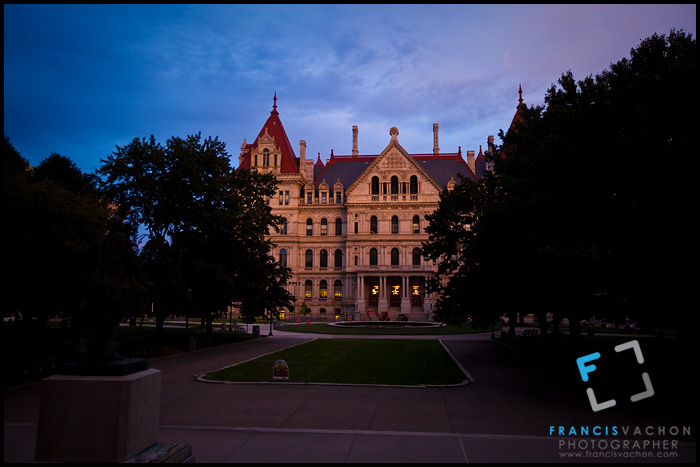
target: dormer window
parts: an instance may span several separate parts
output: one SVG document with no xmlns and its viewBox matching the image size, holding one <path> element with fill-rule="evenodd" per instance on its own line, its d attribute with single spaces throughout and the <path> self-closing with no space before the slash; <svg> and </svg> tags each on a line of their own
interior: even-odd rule
<svg viewBox="0 0 700 467">
<path fill-rule="evenodd" d="M 399 184 L 398 177 L 396 176 L 392 176 L 391 178 L 390 185 L 391 195 L 395 195 L 399 194 Z"/>
<path fill-rule="evenodd" d="M 343 202 L 343 190 L 344 188 L 339 179 L 338 180 L 333 186 L 333 192 L 335 199 L 335 204 L 342 204 Z"/>
<path fill-rule="evenodd" d="M 371 183 L 371 194 L 374 195 L 379 195 L 379 178 L 375 176 L 375 177 L 372 178 Z"/>
<path fill-rule="evenodd" d="M 263 167 L 269 167 L 270 159 L 270 153 L 268 149 L 265 149 L 263 152 Z"/>
<path fill-rule="evenodd" d="M 409 182 L 410 188 L 410 194 L 413 195 L 418 194 L 418 181 L 417 176 L 413 175 L 410 178 L 410 184 Z"/>
</svg>

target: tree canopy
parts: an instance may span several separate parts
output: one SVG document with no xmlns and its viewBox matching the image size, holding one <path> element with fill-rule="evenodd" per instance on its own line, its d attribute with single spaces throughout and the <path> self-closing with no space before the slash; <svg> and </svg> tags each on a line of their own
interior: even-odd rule
<svg viewBox="0 0 700 467">
<path fill-rule="evenodd" d="M 695 249 L 691 241 L 690 206 L 693 173 L 687 161 L 692 155 L 691 128 L 695 123 L 697 61 L 695 40 L 691 35 L 673 30 L 668 36 L 654 35 L 641 43 L 630 55 L 596 76 L 577 81 L 568 71 L 546 93 L 544 106 L 520 106 L 518 117 L 507 133 L 501 132 L 502 145 L 491 156 L 495 169 L 477 184 L 465 181 L 451 193 L 443 193 L 439 209 L 430 217 L 429 240 L 424 246 L 426 256 L 442 260 L 432 287 L 444 294 L 437 304 L 436 319 L 459 323 L 469 316 L 479 324 L 489 324 L 501 313 L 535 313 L 544 327 L 548 311 L 557 320 L 567 316 L 572 324 L 593 316 L 621 322 L 630 317 L 650 327 L 676 325 L 695 318 L 686 310 L 691 284 L 685 263 Z"/>
<path fill-rule="evenodd" d="M 233 302 L 242 306 L 243 312 L 261 315 L 264 308 L 276 314 L 280 307 L 289 306 L 292 296 L 283 288 L 290 271 L 278 265 L 270 255 L 272 246 L 266 234 L 281 221 L 271 213 L 267 200 L 275 193 L 276 181 L 273 175 L 232 168 L 224 143 L 215 138 L 203 139 L 199 133 L 185 138 L 173 137 L 163 146 L 152 138 L 135 139 L 125 147 L 118 147 L 104 162 L 97 172 L 101 177 L 101 187 L 131 221 L 143 225 L 146 241 L 141 254 L 145 273 L 159 286 L 156 299 L 159 321 L 172 312 L 186 311 L 210 318 L 214 312 L 224 310 Z M 190 297 L 189 303 L 183 305 L 185 296 Z M 186 305 L 190 310 L 176 310 Z"/>
<path fill-rule="evenodd" d="M 105 224 L 109 213 L 107 205 L 102 199 L 91 176 L 84 174 L 66 157 L 53 153 L 34 168 L 13 148 L 6 134 L 3 146 L 4 212 L 5 216 L 4 245 L 5 289 L 4 310 L 11 312 L 20 312 L 25 319 L 50 317 L 58 315 L 69 315 L 76 306 L 75 300 L 78 282 L 84 261 L 92 245 L 105 231 Z"/>
</svg>

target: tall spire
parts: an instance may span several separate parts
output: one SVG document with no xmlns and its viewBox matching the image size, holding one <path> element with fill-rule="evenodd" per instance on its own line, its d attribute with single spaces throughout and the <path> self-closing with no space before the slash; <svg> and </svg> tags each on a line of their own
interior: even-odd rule
<svg viewBox="0 0 700 467">
<path fill-rule="evenodd" d="M 518 107 L 523 104 L 522 93 L 522 89 L 520 83 L 519 86 L 519 98 L 518 103 L 519 101 Z"/>
<path fill-rule="evenodd" d="M 271 113 L 274 114 L 278 114 L 277 109 L 276 100 L 277 102 L 276 92 L 274 93 L 273 102 L 273 109 Z"/>
</svg>

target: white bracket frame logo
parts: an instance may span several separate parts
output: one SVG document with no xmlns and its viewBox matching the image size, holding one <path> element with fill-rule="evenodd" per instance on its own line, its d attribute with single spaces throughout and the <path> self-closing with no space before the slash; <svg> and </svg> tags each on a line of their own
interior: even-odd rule
<svg viewBox="0 0 700 467">
<path fill-rule="evenodd" d="M 583 383 L 589 380 L 589 374 L 597 369 L 596 365 L 586 365 L 587 363 L 601 358 L 600 352 L 595 352 L 582 357 L 576 360 Z M 601 411 L 616 405 L 616 400 L 612 399 L 599 403 L 596 399 L 593 388 L 588 387 L 586 391 L 592 410 L 595 412 Z M 645 386 L 645 390 L 630 397 L 631 402 L 636 402 L 650 397 L 654 395 L 654 391 L 647 371 L 641 374 Z M 631 349 L 635 352 L 637 363 L 641 365 L 645 361 L 641 349 L 637 340 L 632 341 L 618 345 L 614 348 L 615 352 L 619 352 Z"/>
</svg>

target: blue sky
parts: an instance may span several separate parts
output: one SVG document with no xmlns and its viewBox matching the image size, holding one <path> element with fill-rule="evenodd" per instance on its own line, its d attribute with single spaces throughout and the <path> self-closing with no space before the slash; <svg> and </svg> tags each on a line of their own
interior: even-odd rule
<svg viewBox="0 0 700 467">
<path fill-rule="evenodd" d="M 353 124 L 359 127 L 359 153 L 379 154 L 389 142 L 389 128 L 399 127 L 399 143 L 411 153 L 432 153 L 434 123 L 439 123 L 440 152 L 473 151 L 511 123 L 521 84 L 526 104 L 542 105 L 545 92 L 568 69 L 579 80 L 607 69 L 652 34 L 668 34 L 673 27 L 696 35 L 696 5 L 255 5 L 4 5 L 4 132 L 21 155 L 35 165 L 54 151 L 73 160 L 83 171 L 92 172 L 117 146 L 124 146 L 134 138 L 154 135 L 163 145 L 170 136 L 184 137 L 198 132 L 224 140 L 235 167 L 244 137 L 251 143 L 269 115 L 275 91 L 281 119 L 298 157 L 300 139 L 307 141 L 307 157 L 351 154 Z"/>
</svg>

